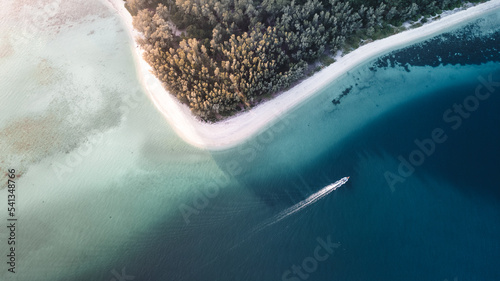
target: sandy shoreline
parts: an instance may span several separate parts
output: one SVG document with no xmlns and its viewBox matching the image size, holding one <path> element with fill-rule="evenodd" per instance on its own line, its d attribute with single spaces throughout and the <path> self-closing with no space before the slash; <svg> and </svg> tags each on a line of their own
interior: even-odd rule
<svg viewBox="0 0 500 281">
<path fill-rule="evenodd" d="M 203 123 L 194 117 L 187 106 L 180 103 L 162 87 L 161 83 L 150 71 L 151 67 L 142 59 L 142 52 L 133 39 L 139 34 L 133 29 L 131 16 L 125 8 L 123 0 L 102 0 L 109 6 L 117 12 L 126 26 L 131 42 L 139 81 L 144 86 L 149 97 L 179 136 L 188 143 L 197 147 L 213 150 L 220 150 L 232 147 L 243 142 L 271 124 L 283 114 L 315 94 L 321 89 L 346 72 L 368 60 L 389 52 L 424 40 L 465 22 L 476 19 L 482 15 L 495 9 L 500 9 L 500 0 L 492 0 L 453 14 L 445 16 L 441 19 L 424 25 L 418 28 L 405 31 L 389 37 L 364 45 L 341 58 L 337 61 L 314 75 L 276 97 L 257 106 L 250 110 L 215 124 Z"/>
</svg>

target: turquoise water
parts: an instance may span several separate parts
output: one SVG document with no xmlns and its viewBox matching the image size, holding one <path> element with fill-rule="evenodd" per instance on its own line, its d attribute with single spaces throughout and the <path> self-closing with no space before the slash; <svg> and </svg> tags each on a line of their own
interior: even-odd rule
<svg viewBox="0 0 500 281">
<path fill-rule="evenodd" d="M 50 36 L 50 45 L 29 52 L 23 51 L 0 58 L 0 63 L 28 76 L 36 74 L 38 80 L 16 81 L 2 79 L 2 88 L 8 90 L 1 108 L 0 141 L 2 152 L 8 156 L 0 166 L 13 166 L 23 172 L 19 185 L 19 262 L 17 275 L 6 274 L 5 264 L 1 267 L 0 280 L 414 280 L 499 280 L 500 241 L 500 177 L 497 172 L 500 167 L 500 100 L 496 81 L 486 88 L 484 80 L 500 81 L 498 12 L 459 30 L 369 62 L 352 70 L 246 143 L 226 151 L 213 152 L 196 149 L 182 142 L 138 88 L 126 37 L 115 17 L 109 14 L 83 18 L 75 27 Z M 351 176 L 349 182 L 306 208 L 264 228 L 259 226 L 343 176 Z M 12 135 L 34 145 L 28 148 L 15 145 Z M 411 173 L 406 166 L 400 174 L 401 160 L 416 163 Z M 28 123 L 30 129 L 13 134 L 12 124 L 18 129 Z M 348 92 L 337 106 L 331 102 L 343 92 Z M 461 103 L 466 112 L 461 115 L 452 110 Z M 93 41 L 104 42 L 99 48 L 88 50 Z M 83 5 L 89 10 L 104 11 L 104 7 Z M 71 61 L 75 52 L 80 54 L 79 62 Z M 427 142 L 423 150 L 415 143 Z M 24 64 L 17 63 L 19 58 L 28 58 Z M 434 149 L 427 144 L 434 138 Z"/>
<path fill-rule="evenodd" d="M 489 95 L 481 87 L 480 100 L 474 96 L 482 78 L 500 82 L 500 65 L 492 59 L 484 62 L 456 65 L 382 67 L 373 72 L 374 61 L 354 69 L 306 103 L 242 146 L 222 152 L 212 152 L 212 157 L 229 180 L 219 177 L 209 177 L 179 208 L 178 214 L 153 227 L 144 250 L 122 260 L 119 264 L 127 264 L 127 271 L 150 280 L 499 280 L 498 261 L 500 257 L 500 209 L 499 205 L 500 121 L 498 83 Z M 257 226 L 343 176 L 351 176 L 350 181 L 338 190 L 303 210 L 262 230 Z M 441 133 L 427 155 L 421 148 L 423 159 L 416 158 L 413 174 L 399 174 L 400 156 L 409 161 L 413 152 L 420 149 L 415 142 L 433 138 L 435 129 Z M 331 253 L 323 249 L 321 260 L 314 258 L 315 248 L 329 238 L 335 245 Z M 352 86 L 351 90 L 338 106 L 331 104 L 332 97 Z M 456 104 L 463 104 L 467 114 L 447 113 Z M 385 177 L 387 173 L 399 176 L 401 180 L 393 183 Z M 430 46 L 441 50 L 443 45 Z"/>
<path fill-rule="evenodd" d="M 470 95 L 477 85 L 476 75 L 489 75 L 490 68 L 483 66 L 474 69 L 471 79 L 434 91 L 430 95 L 414 100 L 386 113 L 336 144 L 322 149 L 321 153 L 299 163 L 282 162 L 281 157 L 298 158 L 303 154 L 299 146 L 294 149 L 282 144 L 279 137 L 257 154 L 256 159 L 244 166 L 244 172 L 235 177 L 239 184 L 228 186 L 197 215 L 192 215 L 188 226 L 181 218 L 158 228 L 168 230 L 168 234 L 152 242 L 165 246 L 140 257 L 149 259 L 139 265 L 151 265 L 147 269 L 131 267 L 154 280 L 253 280 L 282 280 L 282 273 L 312 254 L 317 244 L 317 237 L 325 238 L 329 236 L 341 245 L 327 260 L 319 264 L 307 280 L 443 280 L 457 277 L 461 280 L 495 280 L 500 277 L 497 262 L 500 257 L 500 223 L 498 177 L 500 140 L 498 107 L 500 103 L 498 96 L 491 96 L 456 132 L 441 118 L 446 109 Z M 442 128 L 450 139 L 436 146 L 435 152 L 402 183 L 395 184 L 393 192 L 383 175 L 387 171 L 398 173 L 398 155 L 407 155 L 416 149 L 415 139 L 429 138 L 434 128 Z M 303 211 L 275 224 L 256 234 L 252 234 L 255 226 L 339 178 L 348 175 L 352 177 L 349 183 Z M 326 126 L 322 133 L 303 133 L 306 148 L 320 138 L 329 138 L 335 127 Z M 230 159 L 238 159 L 240 154 L 235 150 L 213 155 L 221 167 Z M 307 120 L 300 120 L 284 132 L 296 133 L 307 131 Z M 160 266 L 160 270 L 153 270 L 153 265 Z M 500 77 L 498 70 L 493 77 Z M 297 115 L 305 114 L 298 109 Z M 233 189 L 244 189 L 240 193 Z"/>
<path fill-rule="evenodd" d="M 442 118 L 442 113 L 453 104 L 461 101 L 473 92 L 477 84 L 475 77 L 450 88 L 446 87 L 388 112 L 337 144 L 323 150 L 321 155 L 305 160 L 311 164 L 283 166 L 277 155 L 302 154 L 300 150 L 283 146 L 280 151 L 279 137 L 261 151 L 230 184 L 222 185 L 216 198 L 208 198 L 207 207 L 196 193 L 184 203 L 199 209 L 199 214 L 190 215 L 188 224 L 180 213 L 148 229 L 133 241 L 141 241 L 142 250 L 115 263 L 119 265 L 125 264 L 127 272 L 148 280 L 282 280 L 283 272 L 313 254 L 318 238 L 329 237 L 340 245 L 326 261 L 320 263 L 307 280 L 454 280 L 496 280 L 499 276 L 497 262 L 500 255 L 498 189 L 499 130 L 498 97 L 491 97 L 455 132 Z M 398 164 L 397 156 L 410 154 L 416 147 L 413 141 L 430 137 L 431 131 L 438 127 L 447 131 L 448 141 L 436 147 L 436 152 L 427 158 L 405 182 L 396 185 L 393 192 L 383 176 L 386 171 L 396 172 Z M 306 209 L 257 233 L 253 232 L 256 226 L 338 178 L 351 175 L 349 183 Z M 235 150 L 213 155 L 221 167 L 230 159 L 238 159 L 239 151 Z M 303 128 L 297 124 L 289 128 L 290 133 L 308 127 L 303 119 Z M 327 137 L 331 134 L 325 129 L 325 134 L 316 134 L 305 139 Z M 482 72 L 483 67 L 473 69 L 475 74 L 487 75 L 488 71 Z M 207 186 L 219 179 L 208 177 Z M 197 186 L 202 192 L 207 191 L 206 186 Z M 191 201 L 198 198 L 198 206 Z"/>
</svg>

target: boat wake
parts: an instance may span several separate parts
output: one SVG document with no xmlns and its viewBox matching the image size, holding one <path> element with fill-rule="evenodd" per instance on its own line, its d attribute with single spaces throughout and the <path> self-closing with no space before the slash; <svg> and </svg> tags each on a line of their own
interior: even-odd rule
<svg viewBox="0 0 500 281">
<path fill-rule="evenodd" d="M 345 177 L 331 184 L 326 186 L 317 192 L 311 195 L 305 199 L 281 212 L 269 219 L 260 224 L 252 230 L 247 238 L 232 246 L 229 250 L 232 250 L 237 247 L 257 233 L 266 228 L 278 222 L 295 213 L 312 204 L 316 202 L 338 188 L 346 183 L 349 179 L 349 177 Z"/>
<path fill-rule="evenodd" d="M 255 231 L 259 231 L 282 220 L 291 215 L 314 203 L 319 200 L 346 183 L 350 177 L 345 177 L 331 184 L 326 186 L 317 192 L 311 195 L 305 199 L 283 211 L 278 214 L 257 227 Z"/>
</svg>

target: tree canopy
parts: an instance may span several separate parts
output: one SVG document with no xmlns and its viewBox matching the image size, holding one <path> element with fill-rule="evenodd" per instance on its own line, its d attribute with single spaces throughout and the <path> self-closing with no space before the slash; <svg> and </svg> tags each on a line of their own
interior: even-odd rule
<svg viewBox="0 0 500 281">
<path fill-rule="evenodd" d="M 233 113 L 239 109 L 251 107 L 258 101 L 258 97 L 285 89 L 305 75 L 310 69 L 309 65 L 323 56 L 332 54 L 348 45 L 352 41 L 362 37 L 371 38 L 389 26 L 396 26 L 409 19 L 415 19 L 421 15 L 432 15 L 461 4 L 461 0 L 432 1 L 428 0 L 351 0 L 240 0 L 126 0 L 126 7 L 134 17 L 133 26 L 144 35 L 137 41 L 145 51 L 145 59 L 152 67 L 155 75 L 163 82 L 165 87 L 181 101 L 188 104 L 194 114 L 204 120 L 216 120 Z"/>
</svg>

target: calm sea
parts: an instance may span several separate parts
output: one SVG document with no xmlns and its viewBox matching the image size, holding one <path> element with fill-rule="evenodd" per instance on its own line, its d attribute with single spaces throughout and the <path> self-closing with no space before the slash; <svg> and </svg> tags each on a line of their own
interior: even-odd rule
<svg viewBox="0 0 500 281">
<path fill-rule="evenodd" d="M 127 34 L 115 14 L 98 1 L 43 1 L 31 2 L 32 9 L 21 9 L 11 0 L 3 11 L 0 38 L 18 39 L 0 43 L 6 49 L 1 54 L 0 152 L 2 169 L 14 167 L 22 173 L 16 194 L 19 219 L 16 275 L 7 272 L 7 244 L 0 246 L 0 280 L 29 281 L 61 280 L 130 281 L 296 281 L 305 280 L 328 281 L 422 281 L 500 280 L 500 52 L 500 15 L 498 11 L 426 41 L 382 56 L 352 69 L 249 141 L 229 150 L 216 152 L 197 149 L 183 142 L 147 98 L 137 80 Z M 48 15 L 47 26 L 34 25 L 29 17 L 45 2 L 58 9 L 57 16 Z M 325 195 L 327 185 L 350 175 L 348 183 Z M 7 190 L 0 188 L 0 197 L 7 202 Z M 31 27 L 25 35 L 19 22 Z M 0 219 L 6 222 L 7 212 L 1 211 Z"/>
<path fill-rule="evenodd" d="M 487 30 L 488 24 L 499 20 L 497 14 L 482 20 L 414 46 L 387 55 L 353 70 L 249 142 L 228 151 L 211 153 L 213 158 L 227 177 L 206 177 L 206 183 L 193 188 L 200 190 L 187 198 L 177 214 L 148 230 L 152 235 L 145 235 L 142 249 L 120 260 L 117 264 L 127 264 L 126 271 L 140 280 L 295 280 L 500 280 L 500 172 L 500 62 L 498 28 Z M 260 225 L 344 176 L 351 176 L 348 183 L 300 211 L 262 229 Z M 347 93 L 336 106 L 331 100 L 342 92 Z"/>
</svg>

